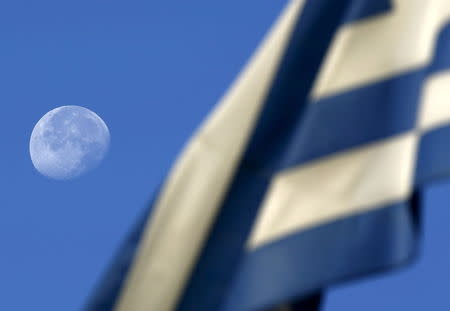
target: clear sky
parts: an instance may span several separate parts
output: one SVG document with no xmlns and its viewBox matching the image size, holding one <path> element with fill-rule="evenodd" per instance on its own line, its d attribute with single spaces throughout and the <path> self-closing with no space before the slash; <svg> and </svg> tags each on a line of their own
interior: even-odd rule
<svg viewBox="0 0 450 311">
<path fill-rule="evenodd" d="M 153 191 L 162 179 L 190 134 L 226 90 L 280 11 L 286 1 L 249 0 L 245 1 L 98 1 L 15 0 L 0 2 L 0 221 L 0 310 L 20 311 L 25 310 L 68 311 L 80 309 L 106 267 L 118 245 L 146 205 Z M 426 192 L 425 231 L 422 256 L 414 266 L 389 275 L 333 288 L 327 296 L 325 310 L 333 311 L 362 310 L 442 310 L 450 307 L 446 294 L 450 277 L 449 219 L 450 183 L 431 186 Z M 88 174 L 72 181 L 54 181 L 42 176 L 33 168 L 28 151 L 29 137 L 36 122 L 49 110 L 64 105 L 79 105 L 91 109 L 103 118 L 111 131 L 111 150 L 100 167 Z"/>
</svg>

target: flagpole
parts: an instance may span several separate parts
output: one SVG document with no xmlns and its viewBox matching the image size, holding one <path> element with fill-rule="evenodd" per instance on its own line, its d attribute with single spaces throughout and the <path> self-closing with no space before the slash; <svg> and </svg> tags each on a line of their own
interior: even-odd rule
<svg viewBox="0 0 450 311">
<path fill-rule="evenodd" d="M 318 292 L 316 293 L 311 295 L 307 297 L 301 299 L 292 304 L 288 305 L 281 306 L 274 309 L 268 310 L 266 311 L 320 311 L 322 303 L 323 292 Z"/>
<path fill-rule="evenodd" d="M 322 296 L 323 296 L 322 292 L 318 292 L 308 297 L 297 302 L 292 305 L 290 310 L 293 311 L 318 311 L 321 309 L 322 301 Z"/>
</svg>

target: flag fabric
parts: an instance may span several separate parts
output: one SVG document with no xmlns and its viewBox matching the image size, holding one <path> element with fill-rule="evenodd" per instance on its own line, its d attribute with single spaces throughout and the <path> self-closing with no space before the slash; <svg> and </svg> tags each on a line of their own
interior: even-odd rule
<svg viewBox="0 0 450 311">
<path fill-rule="evenodd" d="M 147 310 L 170 311 L 230 311 L 263 310 L 306 302 L 312 310 L 319 307 L 307 297 L 316 296 L 331 285 L 391 269 L 409 262 L 416 254 L 420 233 L 420 190 L 427 182 L 450 176 L 450 2 L 446 0 L 312 0 L 308 1 L 292 0 L 248 65 L 209 117 L 192 138 L 155 197 L 147 221 L 147 214 L 126 243 L 86 310 L 142 311 Z"/>
</svg>

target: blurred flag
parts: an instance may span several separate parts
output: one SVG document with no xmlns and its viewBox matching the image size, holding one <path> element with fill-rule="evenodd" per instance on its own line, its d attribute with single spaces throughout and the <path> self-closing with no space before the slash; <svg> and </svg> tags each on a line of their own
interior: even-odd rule
<svg viewBox="0 0 450 311">
<path fill-rule="evenodd" d="M 420 231 L 419 198 L 420 187 L 429 181 L 450 176 L 450 2 L 446 0 L 317 0 L 311 1 L 292 0 L 247 67 L 202 127 L 196 132 L 157 195 L 148 222 L 146 216 L 119 254 L 118 258 L 88 306 L 86 310 L 149 311 L 231 311 L 264 310 L 285 305 L 285 310 L 317 310 L 321 291 L 333 284 L 393 268 L 408 262 L 415 254 Z"/>
</svg>

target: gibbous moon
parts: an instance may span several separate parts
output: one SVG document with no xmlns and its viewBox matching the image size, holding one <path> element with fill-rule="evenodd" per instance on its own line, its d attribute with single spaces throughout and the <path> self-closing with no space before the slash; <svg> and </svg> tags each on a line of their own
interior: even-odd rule
<svg viewBox="0 0 450 311">
<path fill-rule="evenodd" d="M 77 177 L 94 168 L 101 162 L 107 153 L 110 141 L 110 136 L 108 128 L 104 121 L 95 113 L 83 107 L 77 106 L 62 106 L 48 112 L 38 121 L 33 130 L 31 135 L 29 147 L 32 162 L 35 168 L 42 174 L 50 178 L 62 180 Z"/>
</svg>

